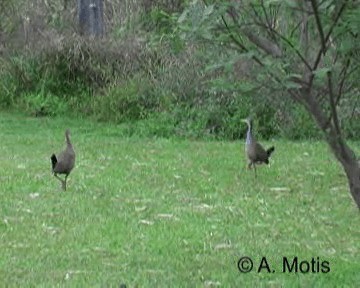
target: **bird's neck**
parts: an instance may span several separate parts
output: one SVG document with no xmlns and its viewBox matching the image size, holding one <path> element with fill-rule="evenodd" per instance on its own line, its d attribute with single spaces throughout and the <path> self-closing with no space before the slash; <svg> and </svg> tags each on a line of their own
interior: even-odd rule
<svg viewBox="0 0 360 288">
<path fill-rule="evenodd" d="M 250 125 L 249 124 L 248 128 L 246 140 L 246 144 L 248 145 L 252 143 L 253 140 L 252 137 L 253 139 L 252 134 L 252 130 Z"/>
<path fill-rule="evenodd" d="M 72 146 L 69 135 L 66 135 L 66 140 L 67 146 L 71 146 L 70 147 Z"/>
</svg>

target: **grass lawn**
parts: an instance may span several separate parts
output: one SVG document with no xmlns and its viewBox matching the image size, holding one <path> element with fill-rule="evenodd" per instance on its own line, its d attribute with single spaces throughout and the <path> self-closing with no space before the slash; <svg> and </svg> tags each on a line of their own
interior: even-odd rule
<svg viewBox="0 0 360 288">
<path fill-rule="evenodd" d="M 0 285 L 15 287 L 46 287 L 59 286 L 82 287 L 117 287 L 121 283 L 126 283 L 128 287 L 357 287 L 360 282 L 360 214 L 351 198 L 343 172 L 328 150 L 326 144 L 319 142 L 290 142 L 281 140 L 263 144 L 277 146 L 270 165 L 259 167 L 257 180 L 252 172 L 245 169 L 243 142 L 197 141 L 123 137 L 119 126 L 94 123 L 87 120 L 34 118 L 0 112 Z M 70 128 L 77 157 L 76 166 L 69 178 L 67 192 L 62 192 L 60 182 L 51 175 L 50 155 L 64 148 L 64 130 Z M 283 257 L 292 260 L 296 255 L 301 269 L 306 271 L 310 262 L 314 259 L 315 272 L 282 272 Z M 242 256 L 252 257 L 255 271 L 241 274 L 236 263 Z M 265 268 L 258 274 L 257 270 L 263 255 L 271 267 L 271 274 Z M 329 265 L 329 273 L 321 273 L 322 265 Z M 358 142 L 350 144 L 359 152 L 360 146 Z"/>
</svg>

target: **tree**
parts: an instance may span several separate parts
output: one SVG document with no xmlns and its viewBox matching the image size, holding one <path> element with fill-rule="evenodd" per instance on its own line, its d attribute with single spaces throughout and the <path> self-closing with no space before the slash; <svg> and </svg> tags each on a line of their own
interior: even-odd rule
<svg viewBox="0 0 360 288">
<path fill-rule="evenodd" d="M 93 36 L 102 36 L 104 31 L 103 24 L 103 0 L 77 0 L 78 19 L 79 23 L 79 29 L 81 34 L 85 34 Z"/>
<path fill-rule="evenodd" d="M 360 54 L 359 36 L 360 18 L 360 2 L 341 0 L 291 0 L 287 1 L 269 0 L 261 0 L 251 1 L 247 0 L 215 1 L 193 1 L 199 11 L 199 2 L 203 3 L 203 11 L 197 28 L 201 28 L 200 34 L 208 39 L 211 37 L 229 49 L 236 49 L 239 54 L 250 58 L 261 68 L 252 76 L 257 83 L 270 83 L 274 89 L 281 89 L 300 105 L 304 107 L 311 116 L 323 134 L 325 139 L 334 155 L 341 164 L 346 174 L 351 194 L 355 202 L 360 210 L 360 168 L 354 152 L 347 143 L 343 135 L 338 114 L 338 108 L 341 102 L 359 93 L 358 79 L 360 70 L 359 66 Z M 191 18 L 192 7 L 188 7 L 179 18 L 179 23 L 184 23 L 186 18 Z"/>
</svg>

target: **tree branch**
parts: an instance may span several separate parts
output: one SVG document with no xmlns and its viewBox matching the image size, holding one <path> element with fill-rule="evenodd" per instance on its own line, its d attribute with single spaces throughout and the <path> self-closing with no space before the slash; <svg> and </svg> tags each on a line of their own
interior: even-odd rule
<svg viewBox="0 0 360 288">
<path fill-rule="evenodd" d="M 329 100 L 331 112 L 332 117 L 335 130 L 338 136 L 342 135 L 341 134 L 341 130 L 339 126 L 338 116 L 337 114 L 336 107 L 333 90 L 332 79 L 332 75 L 331 71 L 328 71 L 327 74 L 328 83 L 328 87 L 329 91 L 328 90 Z"/>
<path fill-rule="evenodd" d="M 326 49 L 326 42 L 324 34 L 322 25 L 320 19 L 319 13 L 318 12 L 316 0 L 311 0 L 311 2 L 315 18 L 319 34 L 320 34 L 321 48 L 323 55 L 325 55 Z"/>
<path fill-rule="evenodd" d="M 233 33 L 229 27 L 229 26 L 224 16 L 222 15 L 221 17 L 224 24 L 229 33 L 231 38 L 235 43 L 237 45 L 243 50 L 246 52 L 250 51 L 233 35 Z M 238 16 L 234 10 L 235 9 L 231 6 L 228 10 L 227 12 L 231 17 L 232 18 L 234 23 L 237 24 L 237 20 Z M 252 57 L 256 63 L 257 63 L 261 66 L 265 66 L 259 58 L 255 56 L 252 56 Z M 206 5 L 207 5 L 206 0 L 203 0 L 205 4 Z"/>
<path fill-rule="evenodd" d="M 230 6 L 227 12 L 238 26 L 239 28 L 248 39 L 259 48 L 264 51 L 268 54 L 271 55 L 276 58 L 276 57 L 280 57 L 282 56 L 282 52 L 280 48 L 274 43 L 271 41 L 252 32 L 250 28 L 243 28 L 239 26 L 238 19 L 239 17 L 233 6 Z M 255 9 L 252 6 L 253 10 Z M 255 14 L 257 14 L 255 10 Z"/>
<path fill-rule="evenodd" d="M 269 40 L 254 33 L 248 28 L 243 28 L 242 31 L 247 37 L 250 41 L 261 49 L 268 54 L 276 58 L 277 58 L 282 56 L 282 52 L 280 48 L 274 43 Z"/>
<path fill-rule="evenodd" d="M 284 42 L 292 49 L 304 64 L 308 69 L 310 71 L 312 71 L 312 67 L 311 67 L 310 63 L 307 62 L 305 58 L 301 53 L 291 42 L 291 41 L 274 29 L 272 27 L 264 26 L 264 28 L 269 29 Z M 259 25 L 264 25 L 261 23 L 256 23 Z"/>
<path fill-rule="evenodd" d="M 335 101 L 335 105 L 337 105 L 338 104 L 343 92 L 343 88 L 345 81 L 347 77 L 347 72 L 348 68 L 350 65 L 350 59 L 347 59 L 346 63 L 344 67 L 340 73 L 340 75 L 343 74 L 342 78 L 341 79 L 339 84 L 339 88 L 337 93 L 337 97 Z"/>
<path fill-rule="evenodd" d="M 340 8 L 329 30 L 325 38 L 325 42 L 327 42 L 329 39 L 333 30 L 337 24 L 340 18 L 340 17 L 344 10 L 346 6 L 346 2 L 344 2 L 344 3 Z M 322 49 L 320 49 L 317 55 L 317 57 L 313 66 L 312 70 L 314 71 L 317 69 L 320 62 L 322 58 Z M 314 72 L 310 77 L 309 84 L 310 89 L 312 86 L 315 75 Z"/>
<path fill-rule="evenodd" d="M 284 87 L 288 92 L 292 98 L 296 101 L 305 105 L 304 99 L 299 95 L 298 90 L 290 89 L 284 85 L 284 81 L 272 73 L 268 73 L 269 77 L 271 78 L 277 83 Z M 224 17 L 222 15 L 222 20 L 229 32 L 231 37 L 244 51 L 248 51 L 248 49 L 234 37 Z M 238 22 L 238 17 L 239 17 L 235 10 L 233 6 L 230 6 L 227 12 L 230 16 L 235 24 L 239 23 Z M 255 56 L 252 57 L 260 66 L 265 67 L 265 65 L 260 59 Z M 301 82 L 300 84 L 301 86 L 306 88 L 305 83 Z M 310 70 L 311 70 L 310 64 L 308 63 L 307 63 Z M 206 0 L 203 0 L 206 6 Z"/>
<path fill-rule="evenodd" d="M 262 0 L 261 1 L 261 7 L 263 12 L 265 16 L 266 23 L 268 27 L 272 27 L 272 22 L 271 22 L 267 12 L 264 5 L 264 1 Z"/>
</svg>

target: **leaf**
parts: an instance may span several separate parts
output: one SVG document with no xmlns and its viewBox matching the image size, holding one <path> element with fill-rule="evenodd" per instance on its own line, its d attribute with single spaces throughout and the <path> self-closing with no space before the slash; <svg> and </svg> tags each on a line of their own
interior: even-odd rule
<svg viewBox="0 0 360 288">
<path fill-rule="evenodd" d="M 291 89 L 298 89 L 302 88 L 302 85 L 294 82 L 292 81 L 285 81 L 285 83 L 284 83 L 286 88 Z"/>
<path fill-rule="evenodd" d="M 221 244 L 217 244 L 214 248 L 214 250 L 230 249 L 232 246 L 231 244 L 227 243 L 219 243 Z"/>
<path fill-rule="evenodd" d="M 325 67 L 324 68 L 320 68 L 316 70 L 313 72 L 317 78 L 318 77 L 321 78 L 321 79 L 325 77 L 327 73 L 331 71 L 331 68 Z"/>
<path fill-rule="evenodd" d="M 290 73 L 292 74 L 288 74 L 284 80 L 285 80 L 284 83 L 287 88 L 292 89 L 297 89 L 302 88 L 302 85 L 299 83 L 296 82 L 301 82 L 302 76 L 302 75 L 294 73 Z"/>
<path fill-rule="evenodd" d="M 271 187 L 270 189 L 271 191 L 280 192 L 290 192 L 291 190 L 290 188 L 286 187 Z"/>
<path fill-rule="evenodd" d="M 222 69 L 224 66 L 224 64 L 222 63 L 215 63 L 217 64 L 207 65 L 205 68 L 205 72 L 213 71 L 218 69 Z"/>
<path fill-rule="evenodd" d="M 236 86 L 236 89 L 243 93 L 253 92 L 253 91 L 257 86 L 252 83 L 248 81 L 240 81 L 242 82 L 238 82 Z"/>
<path fill-rule="evenodd" d="M 154 222 L 149 220 L 143 219 L 141 220 L 139 220 L 140 225 L 141 224 L 148 225 L 153 225 L 154 223 Z"/>
<path fill-rule="evenodd" d="M 269 0 L 265 2 L 265 5 L 278 4 L 280 4 L 284 1 L 282 0 Z"/>
<path fill-rule="evenodd" d="M 182 23 L 185 22 L 186 19 L 188 14 L 188 10 L 184 10 L 183 12 L 179 17 L 177 21 L 178 23 Z"/>
<path fill-rule="evenodd" d="M 213 4 L 211 5 L 206 6 L 206 7 L 203 14 L 204 17 L 207 17 L 212 14 L 214 9 L 214 5 Z"/>
</svg>

